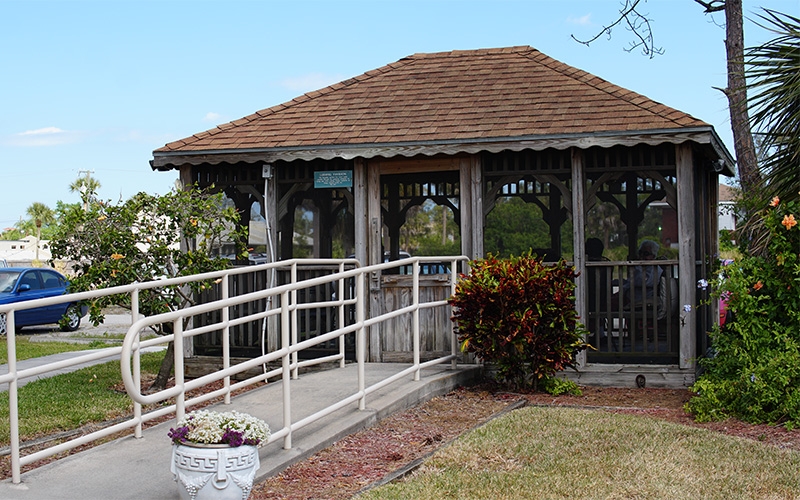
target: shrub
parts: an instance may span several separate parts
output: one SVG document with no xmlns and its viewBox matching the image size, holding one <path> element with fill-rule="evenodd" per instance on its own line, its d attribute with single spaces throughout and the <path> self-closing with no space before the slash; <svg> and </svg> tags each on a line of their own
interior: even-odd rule
<svg viewBox="0 0 800 500">
<path fill-rule="evenodd" d="M 540 381 L 539 386 L 543 391 L 554 396 L 566 394 L 574 396 L 582 396 L 582 391 L 579 385 L 572 380 L 549 376 L 546 376 Z"/>
<path fill-rule="evenodd" d="M 587 347 L 583 340 L 586 330 L 576 321 L 577 315 L 574 302 L 575 270 L 562 261 L 552 266 L 545 266 L 541 259 L 528 255 L 500 260 L 494 257 L 471 262 L 471 274 L 462 277 L 450 302 L 454 309 L 454 320 L 463 352 L 471 352 L 484 361 L 496 364 L 499 379 L 522 386 L 532 385 L 535 389 L 539 380 L 571 365 L 576 354 Z"/>
<path fill-rule="evenodd" d="M 765 253 L 743 257 L 726 267 L 724 275 L 717 282 L 717 295 L 726 295 L 728 310 L 732 311 L 734 320 L 721 329 L 717 327 L 711 334 L 713 356 L 699 361 L 705 371 L 692 388 L 697 394 L 687 404 L 687 408 L 699 421 L 720 420 L 731 416 L 753 423 L 785 424 L 791 428 L 800 424 L 800 253 L 800 231 L 796 219 L 800 214 L 800 204 L 795 202 L 783 203 L 776 198 L 759 215 L 769 235 Z"/>
</svg>

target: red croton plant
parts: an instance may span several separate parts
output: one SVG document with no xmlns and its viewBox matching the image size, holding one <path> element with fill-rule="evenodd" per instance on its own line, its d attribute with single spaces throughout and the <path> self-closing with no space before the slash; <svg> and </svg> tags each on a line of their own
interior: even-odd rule
<svg viewBox="0 0 800 500">
<path fill-rule="evenodd" d="M 576 354 L 587 347 L 583 339 L 586 332 L 578 322 L 574 299 L 575 271 L 562 260 L 554 265 L 545 265 L 540 258 L 528 254 L 507 259 L 489 258 L 472 262 L 470 275 L 463 275 L 450 302 L 454 309 L 453 319 L 464 351 L 473 353 L 482 360 L 497 365 L 498 378 L 521 386 L 537 385 L 539 381 L 571 365 Z"/>
</svg>

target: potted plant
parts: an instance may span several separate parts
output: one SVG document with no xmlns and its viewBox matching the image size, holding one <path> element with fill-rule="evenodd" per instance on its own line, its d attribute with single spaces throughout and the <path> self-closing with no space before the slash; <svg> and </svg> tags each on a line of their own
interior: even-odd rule
<svg viewBox="0 0 800 500">
<path fill-rule="evenodd" d="M 250 415 L 236 411 L 222 412 L 199 410 L 186 414 L 168 434 L 173 443 L 171 470 L 177 483 L 181 498 L 185 500 L 222 499 L 247 499 L 252 488 L 254 476 L 260 465 L 257 447 L 269 440 L 270 432 L 268 425 L 263 421 Z"/>
</svg>

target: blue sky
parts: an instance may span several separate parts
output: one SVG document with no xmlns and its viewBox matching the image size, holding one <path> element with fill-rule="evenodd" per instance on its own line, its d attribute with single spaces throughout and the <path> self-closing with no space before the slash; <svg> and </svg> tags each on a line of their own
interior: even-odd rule
<svg viewBox="0 0 800 500">
<path fill-rule="evenodd" d="M 448 0 L 222 1 L 182 0 L 160 1 L 74 1 L 0 0 L 0 100 L 2 112 L 0 123 L 0 229 L 14 225 L 34 201 L 54 208 L 57 201 L 76 202 L 80 199 L 67 186 L 86 170 L 101 182 L 100 198 L 116 201 L 139 192 L 164 193 L 171 189 L 177 174 L 151 171 L 152 150 L 171 142 L 417 53 L 521 45 L 530 45 L 548 55 L 712 124 L 732 152 L 732 144 L 726 100 L 718 89 L 726 85 L 723 15 L 706 16 L 693 0 L 647 0 L 642 10 L 652 18 L 656 44 L 666 52 L 652 59 L 624 50 L 632 39 L 623 28 L 617 28 L 610 40 L 603 36 L 589 48 L 572 41 L 570 35 L 588 39 L 614 19 L 621 3 L 617 0 L 529 0 L 463 1 Z M 753 19 L 761 6 L 800 16 L 800 0 L 744 0 L 745 17 Z M 745 45 L 755 45 L 771 37 L 746 19 Z"/>
</svg>

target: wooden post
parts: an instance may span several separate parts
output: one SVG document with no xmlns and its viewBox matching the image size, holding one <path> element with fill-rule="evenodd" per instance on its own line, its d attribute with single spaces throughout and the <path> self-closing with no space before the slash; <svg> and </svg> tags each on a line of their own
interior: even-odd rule
<svg viewBox="0 0 800 500">
<path fill-rule="evenodd" d="M 367 162 L 366 168 L 367 174 L 367 226 L 368 240 L 366 265 L 380 264 L 383 260 L 381 240 L 382 232 L 382 223 L 380 199 L 380 161 Z M 368 287 L 370 300 L 368 318 L 383 313 L 383 295 L 381 285 L 381 272 L 373 272 L 368 278 Z M 381 339 L 381 324 L 370 326 L 368 338 L 368 362 L 380 362 L 382 350 Z"/>
<path fill-rule="evenodd" d="M 679 265 L 680 269 L 679 286 L 679 368 L 689 370 L 694 369 L 696 354 L 696 291 L 695 218 L 696 213 L 695 198 L 695 187 L 693 171 L 692 150 L 690 145 L 683 143 L 676 146 L 676 161 L 678 213 Z"/>
<path fill-rule="evenodd" d="M 480 156 L 475 155 L 470 160 L 469 168 L 471 172 L 469 182 L 464 188 L 471 190 L 471 197 L 472 205 L 471 209 L 472 215 L 472 225 L 468 230 L 471 235 L 472 244 L 471 253 L 466 255 L 471 259 L 484 258 L 484 227 L 485 223 L 483 197 L 482 166 Z"/>
<path fill-rule="evenodd" d="M 571 151 L 572 193 L 572 210 L 574 261 L 574 266 L 579 274 L 576 280 L 576 310 L 582 323 L 587 324 L 588 310 L 586 302 L 586 287 L 587 281 L 585 277 L 586 270 L 585 261 L 585 206 L 584 202 L 585 172 L 583 150 L 573 147 Z M 578 355 L 576 361 L 579 369 L 586 364 L 586 351 L 581 351 Z"/>
<path fill-rule="evenodd" d="M 354 203 L 354 233 L 355 258 L 359 260 L 363 266 L 367 264 L 367 249 L 369 240 L 368 223 L 368 218 L 367 165 L 364 159 L 359 157 L 354 159 L 353 191 Z"/>
<path fill-rule="evenodd" d="M 714 173 L 710 176 L 712 183 L 713 189 L 709 189 L 710 197 L 710 206 L 708 207 L 709 213 L 706 214 L 710 224 L 710 231 L 707 237 L 710 250 L 710 255 L 718 257 L 720 252 L 719 241 L 719 236 L 720 232 L 719 225 L 719 216 L 720 212 L 719 201 L 719 174 Z M 720 320 L 719 307 L 719 301 L 716 300 L 711 303 L 710 312 L 713 316 L 713 323 L 718 325 Z"/>
<path fill-rule="evenodd" d="M 459 184 L 461 220 L 461 253 L 473 259 L 473 238 L 472 233 L 476 224 L 474 208 L 474 200 L 472 196 L 471 181 L 471 158 L 461 158 L 459 162 Z"/>
<path fill-rule="evenodd" d="M 267 252 L 269 257 L 269 261 L 273 262 L 277 260 L 277 253 L 278 211 L 276 173 L 273 166 L 270 170 L 270 176 L 264 178 L 265 184 L 263 206 L 265 214 L 264 214 L 267 227 Z M 267 335 L 266 342 L 269 351 L 278 350 L 280 337 L 278 316 L 274 315 L 267 319 Z M 276 270 L 267 271 L 267 286 L 277 286 Z M 271 297 L 268 301 L 270 308 L 276 307 L 277 297 Z"/>
<path fill-rule="evenodd" d="M 361 157 L 354 159 L 353 193 L 354 199 L 354 234 L 355 257 L 363 266 L 369 265 L 369 255 L 368 250 L 371 238 L 369 224 L 369 197 L 370 199 L 369 186 L 368 161 Z M 364 310 L 365 316 L 369 318 L 370 302 L 365 301 L 366 306 Z M 367 345 L 365 352 L 369 353 L 369 348 L 370 338 L 366 337 Z M 368 287 L 361 287 L 363 293 L 370 293 Z"/>
</svg>

